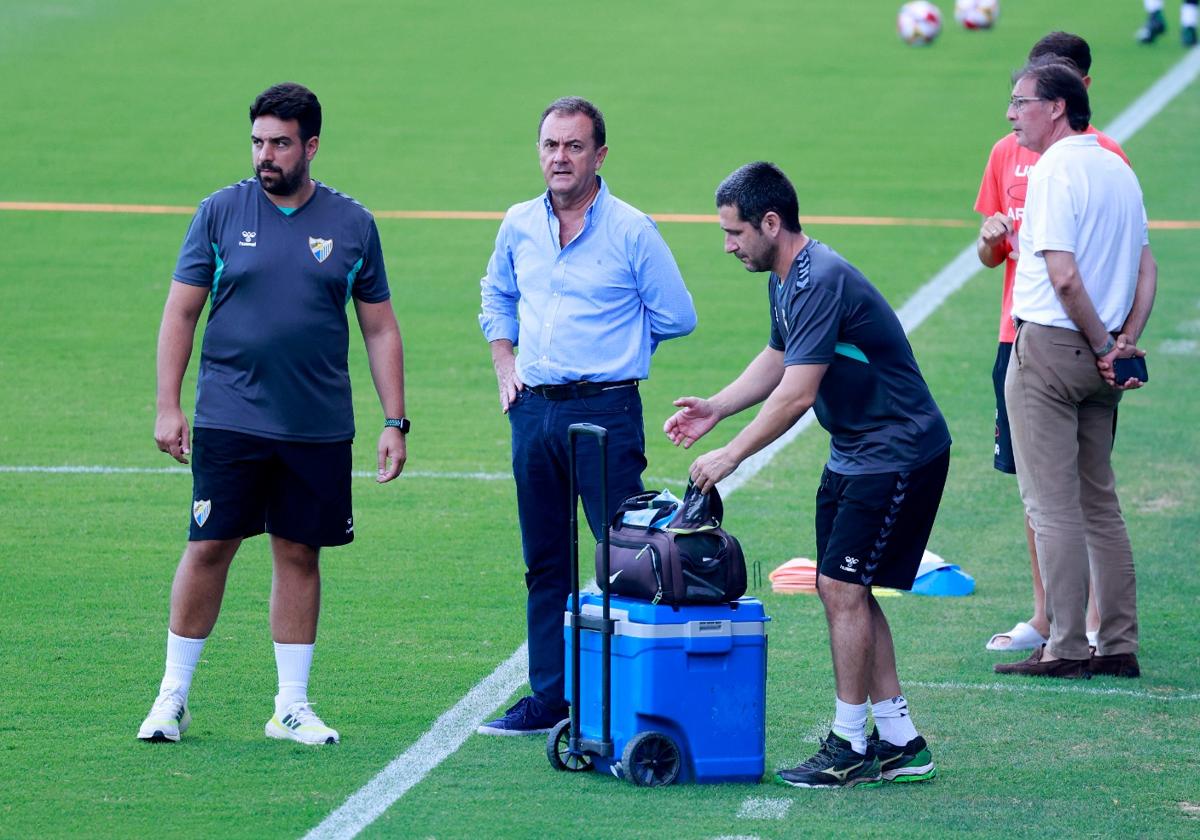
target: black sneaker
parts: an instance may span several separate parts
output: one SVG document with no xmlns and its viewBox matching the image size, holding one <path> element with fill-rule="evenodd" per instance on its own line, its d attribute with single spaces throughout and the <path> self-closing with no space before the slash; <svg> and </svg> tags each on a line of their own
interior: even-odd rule
<svg viewBox="0 0 1200 840">
<path fill-rule="evenodd" d="M 897 782 L 914 782 L 930 780 L 936 776 L 936 768 L 926 741 L 919 735 L 903 746 L 896 746 L 885 740 L 879 738 L 876 728 L 867 739 L 869 746 L 873 748 L 879 760 L 883 780 Z"/>
<path fill-rule="evenodd" d="M 1181 31 L 1181 42 L 1183 47 L 1188 48 L 1196 46 L 1197 42 L 1197 28 L 1194 26 L 1184 26 Z"/>
<path fill-rule="evenodd" d="M 554 709 L 549 709 L 532 696 L 526 696 L 507 710 L 504 716 L 480 725 L 476 731 L 481 734 L 508 736 L 543 734 L 550 732 L 556 724 L 569 716 L 569 705 Z"/>
<path fill-rule="evenodd" d="M 1136 32 L 1135 36 L 1138 41 L 1145 44 L 1150 44 L 1166 31 L 1165 19 L 1161 10 L 1158 10 L 1148 15 L 1146 23 Z"/>
<path fill-rule="evenodd" d="M 872 745 L 868 742 L 865 755 L 855 752 L 848 741 L 831 732 L 821 743 L 821 747 L 816 754 L 795 768 L 780 770 L 777 774 L 781 781 L 792 786 L 804 788 L 834 788 L 858 786 L 877 787 L 882 784 L 881 767 Z"/>
</svg>

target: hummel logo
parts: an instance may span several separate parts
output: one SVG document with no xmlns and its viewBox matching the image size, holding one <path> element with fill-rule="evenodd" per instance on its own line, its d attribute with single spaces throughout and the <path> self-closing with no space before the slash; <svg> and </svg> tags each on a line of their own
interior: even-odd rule
<svg viewBox="0 0 1200 840">
<path fill-rule="evenodd" d="M 851 556 L 845 556 L 843 562 L 840 567 L 843 571 L 850 572 L 852 573 L 857 571 L 857 566 L 859 562 L 859 559 Z"/>
<path fill-rule="evenodd" d="M 257 235 L 255 231 L 242 231 L 241 234 L 243 241 L 239 242 L 239 246 L 246 247 L 256 247 L 256 242 L 254 241 Z"/>
</svg>

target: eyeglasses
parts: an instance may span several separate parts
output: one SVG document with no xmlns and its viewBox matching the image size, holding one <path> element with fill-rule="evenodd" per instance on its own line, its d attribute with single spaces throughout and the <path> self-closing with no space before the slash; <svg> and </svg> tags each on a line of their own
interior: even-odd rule
<svg viewBox="0 0 1200 840">
<path fill-rule="evenodd" d="M 1022 111 L 1025 105 L 1030 102 L 1037 101 L 1047 101 L 1046 98 L 1034 96 L 1011 96 L 1009 104 L 1010 108 L 1018 112 Z"/>
</svg>

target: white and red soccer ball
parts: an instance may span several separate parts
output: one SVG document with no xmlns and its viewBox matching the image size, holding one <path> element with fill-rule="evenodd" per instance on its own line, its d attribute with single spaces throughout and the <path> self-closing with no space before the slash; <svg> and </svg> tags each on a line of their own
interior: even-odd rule
<svg viewBox="0 0 1200 840">
<path fill-rule="evenodd" d="M 938 7 L 927 0 L 913 0 L 902 5 L 897 16 L 897 30 L 901 39 L 910 45 L 922 46 L 931 44 L 941 31 L 942 19 Z"/>
<path fill-rule="evenodd" d="M 955 7 L 955 19 L 965 28 L 969 30 L 988 29 L 994 25 L 999 16 L 999 0 L 956 0 Z"/>
</svg>

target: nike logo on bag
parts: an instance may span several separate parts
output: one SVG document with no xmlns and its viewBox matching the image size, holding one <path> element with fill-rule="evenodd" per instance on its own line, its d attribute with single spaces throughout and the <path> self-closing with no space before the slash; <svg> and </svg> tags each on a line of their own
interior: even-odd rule
<svg viewBox="0 0 1200 840">
<path fill-rule="evenodd" d="M 623 569 L 619 569 L 619 570 L 611 575 L 609 579 L 610 585 L 615 582 L 617 578 L 623 571 Z"/>
</svg>

